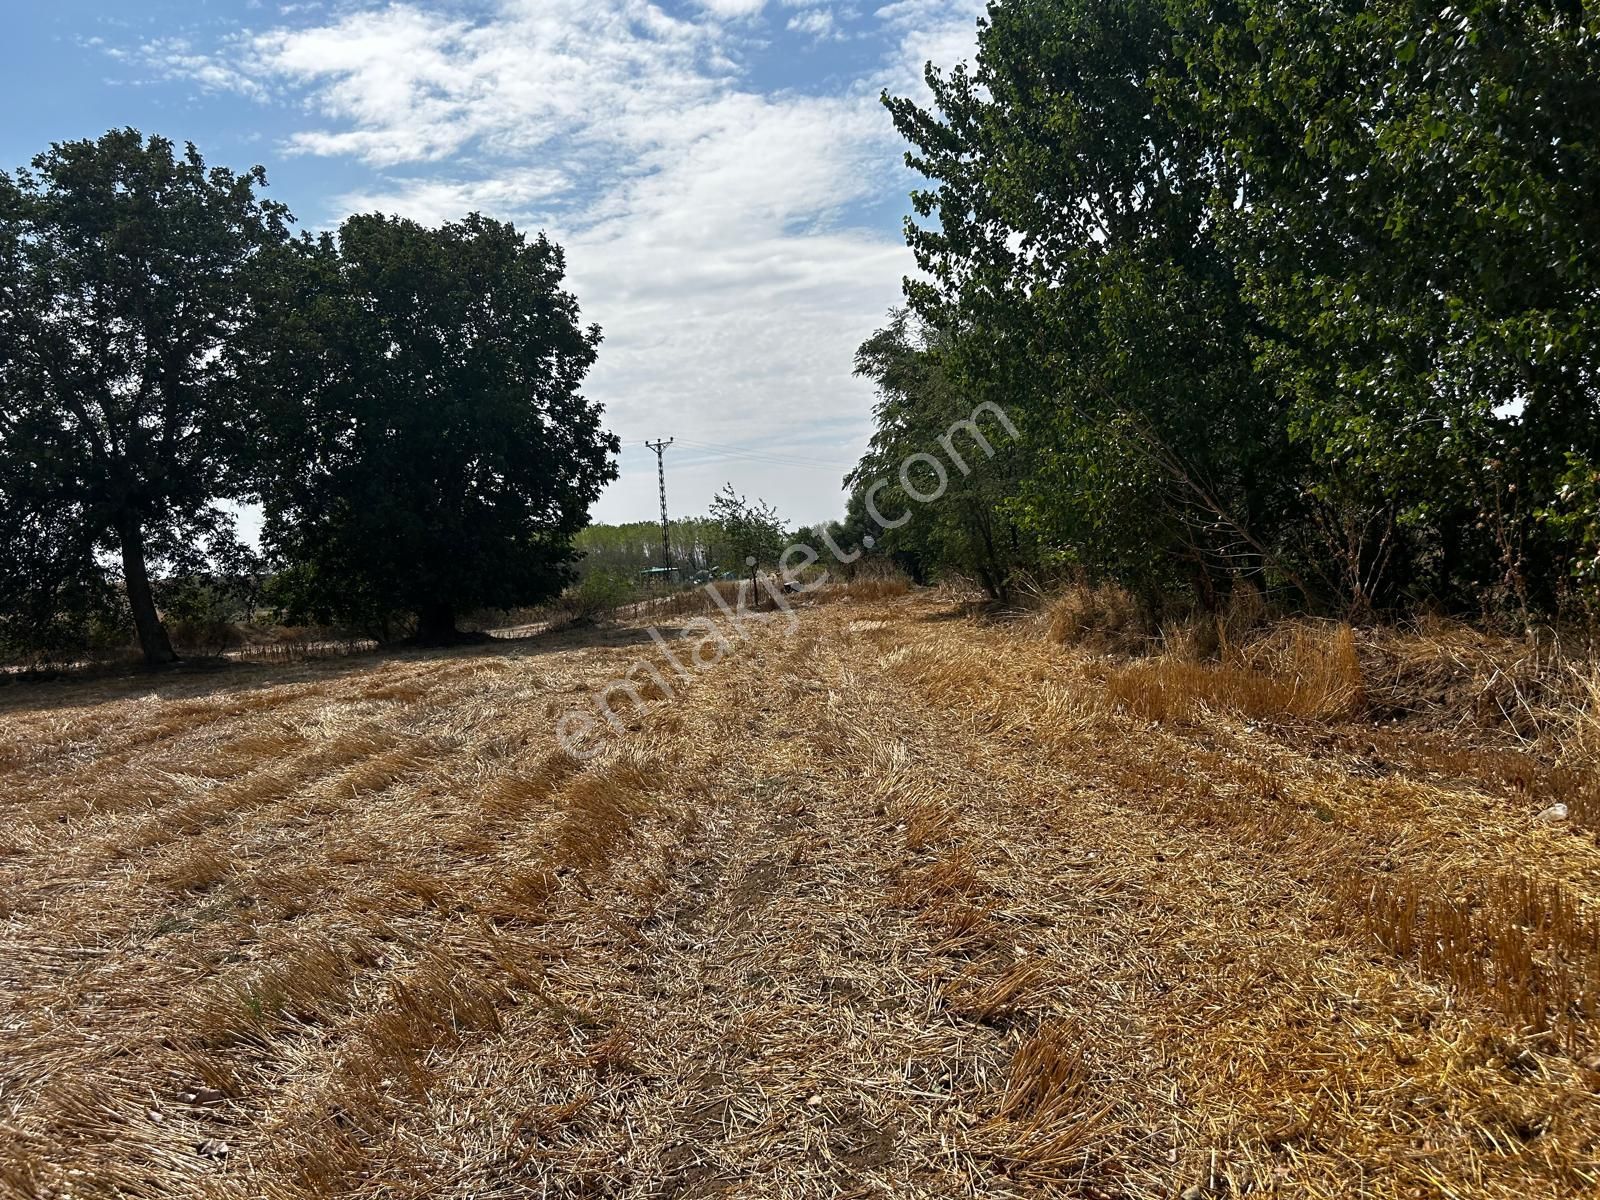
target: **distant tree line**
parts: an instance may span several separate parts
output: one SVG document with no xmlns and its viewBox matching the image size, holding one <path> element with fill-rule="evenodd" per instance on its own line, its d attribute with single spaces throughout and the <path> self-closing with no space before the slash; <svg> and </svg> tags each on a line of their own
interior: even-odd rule
<svg viewBox="0 0 1600 1200">
<path fill-rule="evenodd" d="M 926 73 L 932 101 L 884 97 L 915 169 L 927 178 L 906 231 L 922 275 L 907 282 L 908 306 L 862 346 L 856 367 L 879 387 L 878 431 L 859 469 L 845 535 L 868 533 L 921 570 L 962 571 L 1003 599 L 1026 577 L 1072 572 L 1121 581 L 1143 595 L 1214 607 L 1247 578 L 1302 606 L 1360 612 L 1424 604 L 1537 619 L 1595 612 L 1600 562 L 1600 9 L 1578 3 L 1255 0 L 995 0 L 981 26 L 975 64 Z M 886 530 L 867 512 L 862 487 L 984 400 L 1004 406 L 1022 434 L 905 526 Z M 876 507 L 898 511 L 894 481 Z"/>
<path fill-rule="evenodd" d="M 433 230 L 393 216 L 351 216 L 336 233 L 291 235 L 288 210 L 262 197 L 265 174 L 207 167 L 198 152 L 130 129 L 51 147 L 27 168 L 0 174 L 0 652 L 68 654 L 105 628 L 134 628 L 146 662 L 157 666 L 176 657 L 162 619 L 164 586 L 183 579 L 188 593 L 265 572 L 267 600 L 288 620 L 347 623 L 385 634 L 412 629 L 423 642 L 449 641 L 464 610 L 538 603 L 561 589 L 576 555 L 572 544 L 603 484 L 614 478 L 617 443 L 580 389 L 601 341 L 598 328 L 582 325 L 559 246 L 475 214 Z M 263 563 L 240 542 L 227 501 L 254 501 L 264 509 Z"/>
<path fill-rule="evenodd" d="M 614 524 L 592 524 L 579 533 L 573 543 L 582 556 L 577 569 L 582 576 L 603 572 L 635 581 L 641 573 L 670 565 L 678 582 L 686 582 L 698 573 L 741 575 L 749 572 L 748 558 L 756 556 L 761 567 L 775 566 L 778 556 L 790 543 L 814 540 L 811 530 L 801 527 L 789 529 L 771 505 L 761 499 L 749 500 L 727 484 L 711 501 L 707 516 L 669 520 L 667 548 L 670 552 L 670 564 L 663 561 L 662 529 L 659 520 Z"/>
<path fill-rule="evenodd" d="M 718 525 L 708 517 L 686 517 L 669 520 L 667 548 L 670 553 L 670 564 L 664 561 L 661 525 L 659 521 L 641 521 L 618 524 L 591 524 L 578 535 L 574 543 L 583 555 L 577 567 L 581 575 L 602 572 L 633 578 L 643 572 L 671 565 L 684 580 L 698 572 L 732 570 L 733 562 Z"/>
</svg>

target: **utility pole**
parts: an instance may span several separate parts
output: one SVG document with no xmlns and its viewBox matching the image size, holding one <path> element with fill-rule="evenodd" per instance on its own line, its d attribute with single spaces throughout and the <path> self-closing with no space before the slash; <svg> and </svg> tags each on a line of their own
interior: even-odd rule
<svg viewBox="0 0 1600 1200">
<path fill-rule="evenodd" d="M 658 459 L 658 477 L 660 500 L 660 511 L 663 557 L 663 568 L 671 569 L 671 563 L 669 522 L 664 473 L 664 451 L 676 439 L 668 438 L 663 441 L 645 442 L 646 446 L 655 451 Z M 665 574 L 662 581 L 666 582 Z"/>
</svg>

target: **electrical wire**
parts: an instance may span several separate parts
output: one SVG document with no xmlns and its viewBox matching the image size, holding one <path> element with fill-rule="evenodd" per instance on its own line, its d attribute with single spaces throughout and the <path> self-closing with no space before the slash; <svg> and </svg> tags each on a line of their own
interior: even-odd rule
<svg viewBox="0 0 1600 1200">
<path fill-rule="evenodd" d="M 783 466 L 842 474 L 849 469 L 847 465 L 825 463 L 819 460 L 794 457 L 757 451 L 748 451 L 731 448 L 714 448 L 705 444 L 689 442 L 685 439 L 678 439 L 678 443 L 688 448 L 691 457 L 716 460 L 740 460 L 771 465 Z M 696 465 L 690 463 L 681 465 Z"/>
<path fill-rule="evenodd" d="M 692 458 L 687 461 L 680 460 L 680 466 L 694 466 L 717 462 L 738 461 L 749 462 L 759 465 L 788 467 L 794 469 L 843 475 L 849 469 L 842 467 L 828 467 L 816 464 L 734 453 L 715 453 L 707 451 L 695 451 L 703 457 Z"/>
<path fill-rule="evenodd" d="M 701 442 L 690 439 L 678 439 L 684 444 L 711 451 L 726 453 L 732 455 L 743 455 L 752 453 L 760 457 L 770 457 L 789 461 L 833 468 L 836 463 L 785 452 L 774 452 L 758 450 L 752 452 L 743 447 Z"/>
</svg>

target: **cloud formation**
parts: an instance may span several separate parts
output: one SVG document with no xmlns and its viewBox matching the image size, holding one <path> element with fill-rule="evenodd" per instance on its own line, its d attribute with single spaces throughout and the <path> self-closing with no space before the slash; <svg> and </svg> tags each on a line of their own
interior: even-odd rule
<svg viewBox="0 0 1600 1200">
<path fill-rule="evenodd" d="M 669 434 L 796 461 L 785 464 L 682 454 L 671 479 L 675 511 L 698 511 L 724 478 L 775 501 L 788 516 L 817 520 L 842 510 L 838 479 L 852 465 L 870 426 L 871 391 L 851 374 L 853 350 L 898 299 L 900 277 L 913 267 L 895 228 L 909 180 L 877 92 L 916 89 L 925 57 L 945 63 L 970 54 L 978 0 L 900 0 L 868 13 L 805 0 L 695 0 L 672 11 L 646 0 L 497 0 L 483 7 L 389 3 L 239 36 L 206 55 L 187 45 L 147 44 L 142 57 L 160 72 L 296 108 L 301 115 L 282 148 L 288 153 L 349 159 L 367 168 L 363 185 L 327 199 L 326 223 L 352 211 L 382 209 L 436 222 L 476 209 L 548 231 L 568 249 L 572 285 L 608 338 L 589 388 L 627 443 Z M 871 66 L 812 88 L 766 86 L 750 64 L 784 30 L 792 40 L 871 39 Z M 654 510 L 654 457 L 626 452 L 623 479 L 600 504 L 601 519 L 647 518 Z"/>
</svg>

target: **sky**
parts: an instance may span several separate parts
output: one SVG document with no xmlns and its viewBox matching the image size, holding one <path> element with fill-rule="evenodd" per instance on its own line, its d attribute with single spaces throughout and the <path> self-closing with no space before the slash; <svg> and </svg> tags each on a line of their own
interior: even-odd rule
<svg viewBox="0 0 1600 1200">
<path fill-rule="evenodd" d="M 0 0 L 1 168 L 19 167 L 54 141 L 91 137 L 124 125 L 194 143 L 212 164 L 266 167 L 272 197 L 289 205 L 304 228 L 329 228 L 354 211 L 386 211 L 434 224 L 477 211 L 549 234 L 567 250 L 569 285 L 606 338 L 585 392 L 605 405 L 607 426 L 623 440 L 619 477 L 595 506 L 596 521 L 652 520 L 658 513 L 656 457 L 644 441 L 675 437 L 665 456 L 672 515 L 702 514 L 722 483 L 773 502 L 787 520 L 810 523 L 843 515 L 842 480 L 871 435 L 872 386 L 852 376 L 853 351 L 901 300 L 901 279 L 915 268 L 901 234 L 915 180 L 878 95 L 924 95 L 922 67 L 971 57 L 981 0 L 445 0 L 373 3 L 366 0 Z"/>
</svg>

